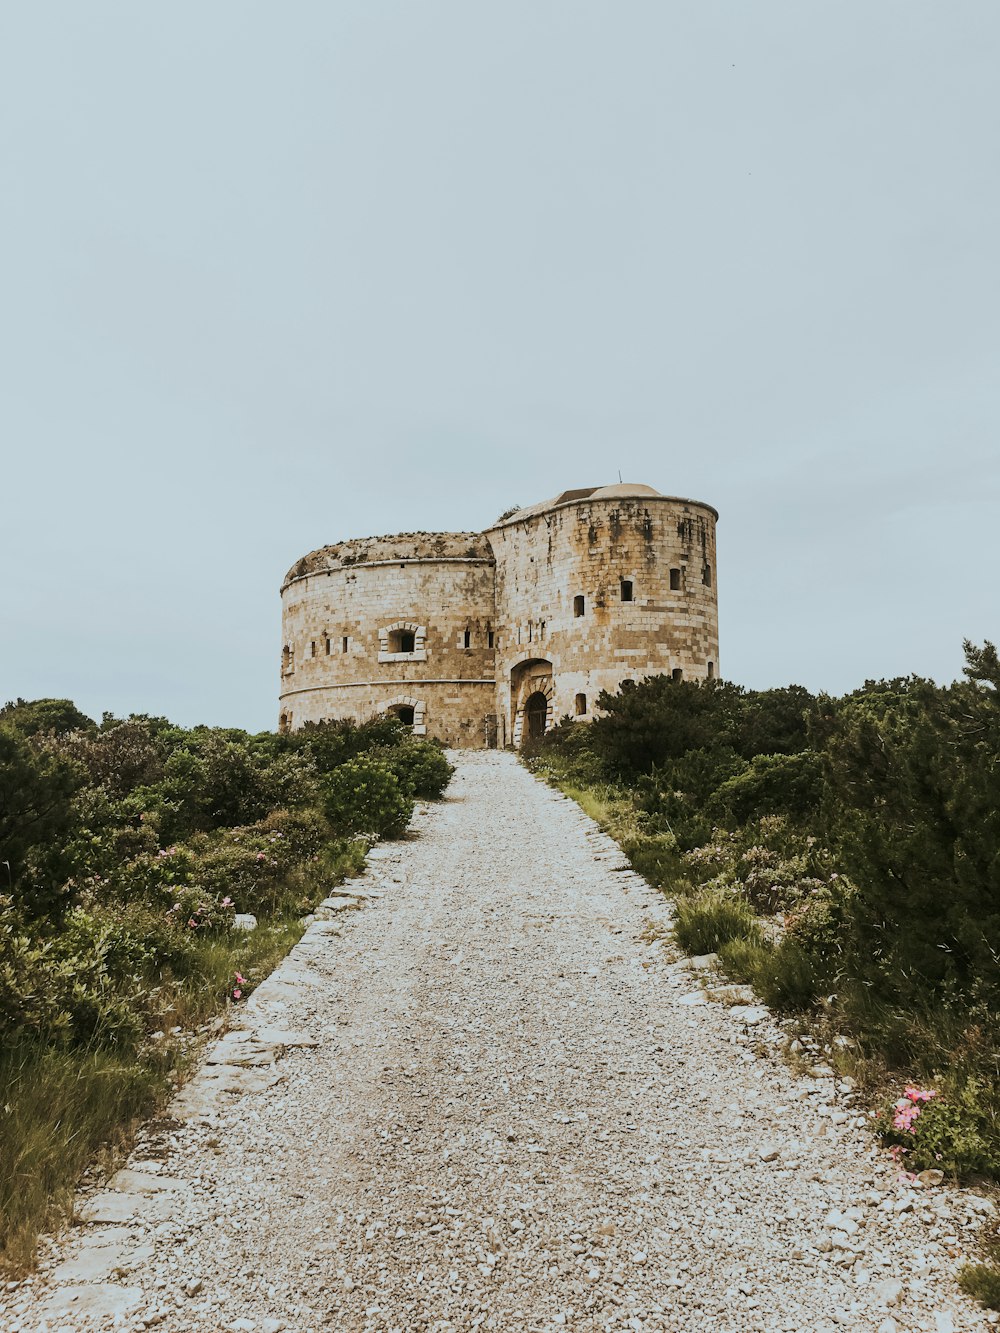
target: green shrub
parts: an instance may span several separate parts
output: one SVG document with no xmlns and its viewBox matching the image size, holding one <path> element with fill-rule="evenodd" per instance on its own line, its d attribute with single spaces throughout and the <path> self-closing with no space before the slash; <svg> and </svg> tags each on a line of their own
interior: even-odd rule
<svg viewBox="0 0 1000 1333">
<path fill-rule="evenodd" d="M 680 866 L 680 859 L 676 837 L 670 833 L 658 833 L 647 836 L 623 840 L 622 849 L 636 871 L 656 887 L 669 888 L 675 884 Z"/>
<path fill-rule="evenodd" d="M 0 913 L 0 1045 L 32 1037 L 74 1046 L 91 1042 L 133 1049 L 142 1034 L 144 999 L 148 988 L 143 973 L 149 954 L 141 941 L 116 934 L 112 926 L 76 908 L 56 936 L 47 940 L 25 931 L 8 901 Z"/>
<path fill-rule="evenodd" d="M 959 1273 L 958 1280 L 960 1285 L 967 1293 L 987 1307 L 1000 1311 L 1000 1263 L 978 1263 L 963 1266 Z"/>
<path fill-rule="evenodd" d="M 373 752 L 373 756 L 385 762 L 395 774 L 402 788 L 411 795 L 423 799 L 431 800 L 440 798 L 454 773 L 454 767 L 448 762 L 440 745 L 414 737 L 392 747 Z"/>
<path fill-rule="evenodd" d="M 709 809 L 717 818 L 743 823 L 767 814 L 775 814 L 790 817 L 800 823 L 811 820 L 818 810 L 823 788 L 823 763 L 820 755 L 808 750 L 793 754 L 756 754 L 745 768 L 722 781 L 711 794 Z"/>
<path fill-rule="evenodd" d="M 794 940 L 785 937 L 761 959 L 753 980 L 755 988 L 769 1007 L 780 1010 L 796 1011 L 809 1008 L 817 999 L 820 983 L 813 960 Z"/>
<path fill-rule="evenodd" d="M 677 944 L 689 954 L 697 955 L 715 952 L 725 943 L 735 939 L 760 940 L 760 929 L 748 905 L 740 899 L 719 890 L 704 890 L 692 897 L 678 899 L 673 931 Z"/>
<path fill-rule="evenodd" d="M 892 1103 L 883 1107 L 878 1118 L 883 1137 L 905 1161 L 907 1169 L 914 1172 L 937 1168 L 957 1177 L 973 1174 L 1000 1175 L 1000 1081 L 973 1074 L 968 1076 L 949 1074 L 933 1080 L 929 1090 L 907 1086 Z"/>
<path fill-rule="evenodd" d="M 399 837 L 404 833 L 413 813 L 414 799 L 404 790 L 392 769 L 383 761 L 362 757 L 348 761 L 334 769 L 324 778 L 321 789 L 323 810 L 333 829 L 339 834 L 367 833 L 379 837 Z"/>
<path fill-rule="evenodd" d="M 763 939 L 742 937 L 727 940 L 718 949 L 719 961 L 724 971 L 735 980 L 749 984 L 756 988 L 758 976 L 773 952 L 773 946 Z"/>
</svg>

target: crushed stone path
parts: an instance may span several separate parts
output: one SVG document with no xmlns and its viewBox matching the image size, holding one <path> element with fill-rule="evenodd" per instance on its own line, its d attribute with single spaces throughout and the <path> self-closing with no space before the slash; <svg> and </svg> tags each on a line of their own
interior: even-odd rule
<svg viewBox="0 0 1000 1333">
<path fill-rule="evenodd" d="M 37 1276 L 0 1294 L 0 1327 L 12 1333 L 155 1328 L 165 1333 L 464 1330 L 674 1330 L 678 1333 L 961 1330 L 983 1327 L 990 1318 L 959 1293 L 952 1276 L 992 1204 L 960 1190 L 913 1188 L 875 1148 L 849 1096 L 824 1069 L 799 1077 L 780 1058 L 781 1027 L 754 1005 L 712 1003 L 662 939 L 670 909 L 576 805 L 533 778 L 507 753 L 453 754 L 459 769 L 443 802 L 420 808 L 408 839 L 375 848 L 363 883 L 350 885 L 254 998 L 243 1021 L 179 1098 L 171 1120 L 147 1127 L 126 1173 L 78 1208 L 82 1223 L 51 1244 Z"/>
</svg>

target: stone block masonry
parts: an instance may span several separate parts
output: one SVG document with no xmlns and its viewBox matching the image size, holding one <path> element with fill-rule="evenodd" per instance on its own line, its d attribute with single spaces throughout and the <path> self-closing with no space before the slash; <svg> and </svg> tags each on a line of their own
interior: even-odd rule
<svg viewBox="0 0 1000 1333">
<path fill-rule="evenodd" d="M 719 676 L 715 509 L 701 502 L 665 496 L 648 486 L 627 484 L 568 491 L 549 501 L 516 511 L 484 533 L 408 534 L 346 541 L 311 552 L 289 570 L 282 587 L 282 648 L 279 725 L 284 730 L 335 717 L 359 721 L 392 711 L 415 731 L 456 747 L 517 746 L 568 716 L 590 721 L 601 690 L 615 691 L 624 680 L 663 674 L 691 680 Z"/>
</svg>

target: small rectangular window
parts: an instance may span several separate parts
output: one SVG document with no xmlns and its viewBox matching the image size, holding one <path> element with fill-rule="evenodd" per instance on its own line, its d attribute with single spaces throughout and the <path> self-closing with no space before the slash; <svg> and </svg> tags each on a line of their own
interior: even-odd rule
<svg viewBox="0 0 1000 1333">
<path fill-rule="evenodd" d="M 316 654 L 316 641 L 310 641 L 310 657 L 315 658 Z"/>
<path fill-rule="evenodd" d="M 708 679 L 713 679 L 715 674 L 715 666 L 713 661 L 708 661 L 707 666 L 707 675 Z"/>
<path fill-rule="evenodd" d="M 583 595 L 578 595 L 574 597 L 574 616 L 578 618 L 584 616 L 585 612 L 585 600 Z"/>
<path fill-rule="evenodd" d="M 587 708 L 587 702 L 585 693 L 577 693 L 575 697 L 575 710 L 577 715 L 582 715 L 586 714 Z"/>
<path fill-rule="evenodd" d="M 465 629 L 463 637 L 463 647 L 468 650 L 471 646 L 471 630 Z"/>
<path fill-rule="evenodd" d="M 325 639 L 325 649 L 326 655 L 330 655 L 332 650 L 332 640 L 328 635 Z"/>
<path fill-rule="evenodd" d="M 342 653 L 347 653 L 349 646 L 349 640 L 348 636 L 342 636 Z"/>
<path fill-rule="evenodd" d="M 672 669 L 671 675 L 673 681 L 678 682 L 682 680 L 683 676 L 683 670 L 679 666 Z"/>
<path fill-rule="evenodd" d="M 669 586 L 672 591 L 677 591 L 681 589 L 681 570 L 678 568 L 671 568 L 669 574 Z"/>
<path fill-rule="evenodd" d="M 712 587 L 712 568 L 710 564 L 706 563 L 703 570 L 703 584 L 708 587 Z"/>
<path fill-rule="evenodd" d="M 620 597 L 622 602 L 632 602 L 633 598 L 633 585 L 632 580 L 622 579 L 620 585 Z"/>
<path fill-rule="evenodd" d="M 495 645 L 495 638 L 494 631 L 490 630 L 487 633 L 487 645 L 489 649 L 494 649 Z"/>
</svg>

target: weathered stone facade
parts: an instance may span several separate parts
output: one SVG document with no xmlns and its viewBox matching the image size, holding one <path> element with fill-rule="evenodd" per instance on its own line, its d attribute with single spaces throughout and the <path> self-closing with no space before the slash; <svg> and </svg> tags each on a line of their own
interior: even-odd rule
<svg viewBox="0 0 1000 1333">
<path fill-rule="evenodd" d="M 516 745 L 566 716 L 590 719 L 601 690 L 615 690 L 623 680 L 668 673 L 695 679 L 718 676 L 718 622 L 714 508 L 703 503 L 661 495 L 646 485 L 617 485 L 565 492 L 554 500 L 519 510 L 484 533 L 414 534 L 350 540 L 309 553 L 289 571 L 282 586 L 281 728 L 344 716 L 359 721 L 391 709 L 423 733 L 455 746 Z"/>
</svg>

